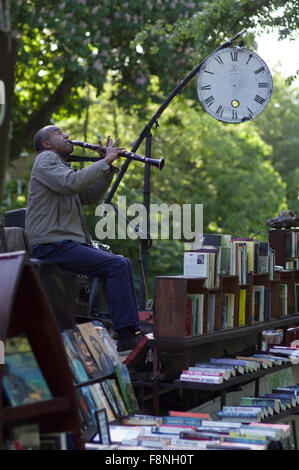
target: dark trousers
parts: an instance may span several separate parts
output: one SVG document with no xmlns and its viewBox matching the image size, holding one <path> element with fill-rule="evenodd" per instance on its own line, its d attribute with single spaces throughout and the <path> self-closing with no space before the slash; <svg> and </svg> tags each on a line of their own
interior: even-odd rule
<svg viewBox="0 0 299 470">
<path fill-rule="evenodd" d="M 64 240 L 56 242 L 32 246 L 33 257 L 55 263 L 68 270 L 74 273 L 103 278 L 105 279 L 107 289 L 109 308 L 111 312 L 114 330 L 117 331 L 121 328 L 128 327 L 139 329 L 139 322 L 136 295 L 133 280 L 132 265 L 129 259 L 94 247 L 69 240 Z"/>
</svg>

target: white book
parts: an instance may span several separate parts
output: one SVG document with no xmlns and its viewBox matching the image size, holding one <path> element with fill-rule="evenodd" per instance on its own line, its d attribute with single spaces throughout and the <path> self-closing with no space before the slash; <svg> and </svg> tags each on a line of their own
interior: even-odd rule
<svg viewBox="0 0 299 470">
<path fill-rule="evenodd" d="M 223 376 L 214 377 L 212 376 L 194 375 L 193 373 L 192 375 L 188 374 L 181 374 L 180 376 L 180 380 L 182 381 L 186 381 L 198 383 L 206 383 L 219 384 L 223 383 Z"/>
<path fill-rule="evenodd" d="M 208 278 L 209 274 L 209 257 L 210 253 L 186 252 L 184 254 L 184 276 L 189 277 Z"/>
<path fill-rule="evenodd" d="M 215 376 L 223 376 L 224 379 L 227 380 L 232 376 L 231 371 L 228 369 L 223 369 L 219 368 L 219 369 L 204 367 L 191 367 L 190 365 L 187 372 L 194 374 L 202 375 Z M 187 371 L 183 371 L 184 374 Z"/>
</svg>

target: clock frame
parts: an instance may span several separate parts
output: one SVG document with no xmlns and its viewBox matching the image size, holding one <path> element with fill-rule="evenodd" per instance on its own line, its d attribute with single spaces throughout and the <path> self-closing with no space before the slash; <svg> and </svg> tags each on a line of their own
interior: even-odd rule
<svg viewBox="0 0 299 470">
<path fill-rule="evenodd" d="M 268 67 L 258 54 L 242 47 L 238 46 L 224 48 L 216 51 L 209 56 L 203 63 L 199 71 L 197 79 L 197 92 L 199 100 L 203 108 L 212 116 L 218 120 L 229 123 L 241 123 L 252 119 L 258 116 L 266 107 L 271 97 L 273 84 L 271 73 Z"/>
</svg>

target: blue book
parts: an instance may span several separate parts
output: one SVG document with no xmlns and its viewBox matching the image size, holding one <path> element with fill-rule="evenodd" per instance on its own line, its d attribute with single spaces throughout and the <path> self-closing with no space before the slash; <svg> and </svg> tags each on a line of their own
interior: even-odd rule
<svg viewBox="0 0 299 470">
<path fill-rule="evenodd" d="M 6 398 L 10 406 L 17 406 L 39 402 L 44 400 L 48 400 L 52 399 L 52 395 L 32 351 L 23 351 L 14 353 L 6 354 L 5 359 L 6 362 L 3 379 L 3 389 Z"/>
<path fill-rule="evenodd" d="M 197 426 L 201 426 L 202 422 L 201 418 L 192 417 L 174 416 L 166 416 L 164 417 L 163 418 L 163 424 L 174 425 L 184 425 Z"/>
</svg>

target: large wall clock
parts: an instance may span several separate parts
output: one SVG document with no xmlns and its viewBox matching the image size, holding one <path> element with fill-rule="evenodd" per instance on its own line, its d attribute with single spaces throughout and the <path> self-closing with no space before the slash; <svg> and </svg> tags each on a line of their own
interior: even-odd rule
<svg viewBox="0 0 299 470">
<path fill-rule="evenodd" d="M 234 46 L 218 50 L 211 54 L 203 63 L 198 74 L 197 83 L 197 91 L 200 103 L 209 114 L 218 120 L 229 123 L 240 123 L 257 117 L 266 107 L 271 97 L 272 91 L 272 78 L 270 70 L 264 61 L 255 53 L 239 46 Z"/>
</svg>

